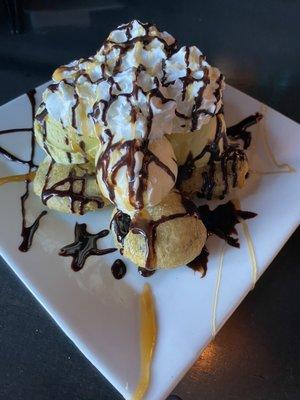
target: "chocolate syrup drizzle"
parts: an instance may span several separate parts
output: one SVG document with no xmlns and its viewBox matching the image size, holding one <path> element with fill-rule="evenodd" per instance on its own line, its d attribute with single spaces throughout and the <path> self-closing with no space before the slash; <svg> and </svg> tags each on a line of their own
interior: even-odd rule
<svg viewBox="0 0 300 400">
<path fill-rule="evenodd" d="M 138 271 L 141 276 L 144 277 L 148 277 L 152 276 L 155 272 L 155 270 L 149 270 L 145 268 L 139 267 L 138 266 Z"/>
<path fill-rule="evenodd" d="M 252 137 L 250 132 L 246 129 L 254 125 L 260 121 L 263 117 L 263 115 L 258 112 L 244 119 L 235 125 L 231 126 L 232 127 L 227 128 L 227 135 L 233 140 L 242 140 L 243 142 L 243 148 L 246 149 L 250 147 Z"/>
<path fill-rule="evenodd" d="M 99 138 L 105 146 L 104 153 L 98 158 L 97 169 L 102 171 L 102 178 L 106 185 L 110 200 L 114 203 L 115 197 L 116 175 L 122 166 L 127 166 L 129 181 L 128 185 L 129 203 L 137 210 L 144 208 L 143 195 L 147 188 L 149 163 L 153 162 L 175 181 L 175 176 L 168 166 L 161 162 L 148 148 L 150 135 L 153 119 L 153 111 L 151 105 L 151 97 L 157 97 L 164 103 L 174 100 L 164 97 L 160 90 L 160 86 L 168 86 L 176 82 L 167 82 L 166 73 L 166 62 L 177 50 L 177 44 L 175 38 L 169 45 L 164 39 L 152 34 L 154 25 L 150 23 L 140 23 L 145 30 L 144 35 L 132 38 L 133 20 L 127 24 L 123 24 L 115 30 L 123 30 L 127 38 L 123 43 L 117 43 L 109 39 L 105 41 L 100 51 L 104 55 L 105 60 L 102 66 L 102 76 L 97 81 L 93 82 L 84 65 L 80 66 L 84 60 L 79 60 L 75 66 L 60 66 L 61 71 L 71 71 L 73 67 L 76 77 L 73 82 L 62 79 L 64 83 L 75 87 L 78 78 L 83 74 L 91 83 L 97 83 L 105 80 L 110 84 L 109 95 L 109 100 L 102 99 L 94 104 L 92 112 L 88 114 L 86 118 L 92 118 L 96 124 L 101 118 L 109 142 L 105 144 L 104 137 Z M 158 40 L 163 44 L 163 48 L 166 54 L 166 60 L 162 60 L 162 79 L 154 78 L 155 88 L 146 93 L 138 84 L 138 79 L 140 72 L 146 70 L 145 66 L 141 64 L 136 68 L 135 79 L 133 79 L 133 88 L 131 93 L 121 93 L 121 87 L 115 80 L 110 71 L 106 71 L 105 66 L 109 65 L 108 54 L 115 49 L 118 53 L 112 72 L 113 76 L 121 71 L 124 56 L 133 49 L 136 43 L 142 43 L 143 48 L 147 51 L 147 46 L 154 40 Z M 145 139 L 113 143 L 113 133 L 109 130 L 107 118 L 108 111 L 113 102 L 121 96 L 125 97 L 131 108 L 130 112 L 132 123 L 136 121 L 137 115 L 142 112 L 138 107 L 134 106 L 131 101 L 132 97 L 138 98 L 139 91 L 148 96 L 148 105 L 147 128 Z M 202 69 L 204 76 L 199 79 L 193 77 L 189 59 L 190 55 L 190 47 L 185 47 L 186 76 L 179 78 L 182 82 L 182 102 L 186 97 L 186 92 L 189 85 L 197 81 L 203 82 L 195 98 L 195 103 L 189 116 L 184 115 L 176 110 L 176 115 L 185 120 L 191 120 L 191 130 L 197 129 L 199 116 L 203 113 L 214 114 L 201 109 L 204 89 L 209 83 L 209 69 L 202 63 L 205 59 L 204 55 L 199 55 L 199 65 Z M 121 150 L 126 153 L 113 168 L 112 177 L 108 176 L 109 161 L 114 150 Z M 143 165 L 139 175 L 138 189 L 135 188 L 135 155 L 138 151 L 143 153 Z M 74 93 L 75 103 L 72 107 L 72 128 L 77 129 L 76 109 L 79 105 L 80 99 L 76 92 Z M 221 74 L 217 81 L 218 87 L 215 91 L 216 105 L 220 98 L 223 77 Z M 53 92 L 58 90 L 59 82 L 48 87 Z M 45 123 L 44 128 L 44 145 L 47 134 Z M 92 58 L 85 61 L 93 62 Z M 207 190 L 210 191 L 210 185 L 208 184 Z M 70 160 L 70 154 L 66 154 Z"/>
<path fill-rule="evenodd" d="M 54 163 L 52 160 L 46 174 L 45 181 L 41 196 L 43 204 L 47 205 L 47 203 L 51 198 L 56 197 L 61 197 L 59 198 L 67 197 L 69 200 L 72 213 L 76 213 L 75 206 L 77 203 L 79 210 L 79 215 L 84 215 L 85 207 L 88 203 L 92 202 L 96 204 L 98 208 L 104 208 L 104 203 L 102 198 L 97 196 L 89 196 L 85 194 L 86 189 L 88 180 L 94 176 L 86 172 L 81 176 L 79 177 L 73 169 L 71 169 L 67 177 L 49 187 L 49 181 L 53 167 Z M 75 183 L 80 183 L 81 187 L 75 191 Z M 65 185 L 68 187 L 65 189 L 61 189 Z"/>
<path fill-rule="evenodd" d="M 213 210 L 210 210 L 208 205 L 199 206 L 198 209 L 201 219 L 207 230 L 209 234 L 214 234 L 216 235 L 225 241 L 231 246 L 239 248 L 240 246 L 239 242 L 237 237 L 233 237 L 232 235 L 238 235 L 235 225 L 239 223 L 241 219 L 245 220 L 253 218 L 258 214 L 251 212 L 247 211 L 237 210 L 234 205 L 230 200 L 227 204 L 220 205 Z"/>
<path fill-rule="evenodd" d="M 199 255 L 193 260 L 191 262 L 187 263 L 187 266 L 195 271 L 200 272 L 201 274 L 201 278 L 202 278 L 206 275 L 209 253 L 206 247 L 207 246 L 204 246 Z"/>
<path fill-rule="evenodd" d="M 156 262 L 156 256 L 155 245 L 157 232 L 157 228 L 162 224 L 168 221 L 189 216 L 199 217 L 197 208 L 191 200 L 183 196 L 182 197 L 182 204 L 185 210 L 184 212 L 180 213 L 171 214 L 167 216 L 163 216 L 157 220 L 147 220 L 137 215 L 134 219 L 130 220 L 130 217 L 119 210 L 114 216 L 112 220 L 111 225 L 115 232 L 118 241 L 123 245 L 124 239 L 130 229 L 133 234 L 140 234 L 145 237 L 148 249 L 145 265 L 145 268 L 140 269 L 139 271 L 143 276 L 147 276 L 144 270 L 152 271 Z"/>
<path fill-rule="evenodd" d="M 222 123 L 219 113 L 217 116 L 217 123 L 216 134 L 214 140 L 206 145 L 200 154 L 194 157 L 190 151 L 184 164 L 178 167 L 178 175 L 175 187 L 180 188 L 183 182 L 191 178 L 195 167 L 195 163 L 209 153 L 209 160 L 207 164 L 207 169 L 202 174 L 203 180 L 203 184 L 198 193 L 200 198 L 205 198 L 209 200 L 213 197 L 213 192 L 216 184 L 215 179 L 216 163 L 220 162 L 224 186 L 223 191 L 220 197 L 222 199 L 227 194 L 229 189 L 228 176 L 228 167 L 230 162 L 233 179 L 232 186 L 236 188 L 238 181 L 238 163 L 248 158 L 247 157 L 243 150 L 240 149 L 237 144 L 229 143 L 227 136 L 236 139 L 241 139 L 245 142 L 244 149 L 248 147 L 251 141 L 251 133 L 245 130 L 262 119 L 262 115 L 258 113 L 245 119 L 232 127 L 227 129 L 227 135 L 225 130 L 222 129 Z M 219 144 L 222 139 L 224 151 L 220 153 Z"/>
<path fill-rule="evenodd" d="M 126 52 L 134 47 L 136 43 L 141 42 L 144 48 L 155 39 L 161 42 L 163 45 L 167 55 L 168 56 L 172 55 L 177 49 L 177 42 L 175 38 L 173 43 L 169 44 L 162 38 L 161 38 L 156 35 L 150 35 L 150 28 L 156 25 L 149 23 L 144 23 L 137 21 L 142 25 L 145 30 L 145 35 L 132 38 L 130 30 L 133 29 L 133 21 L 115 28 L 115 30 L 124 30 L 128 41 L 121 43 L 116 43 L 108 39 L 104 43 L 102 49 L 105 56 L 114 48 L 119 50 L 118 58 L 117 59 L 113 70 L 113 74 L 119 72 L 122 64 L 123 58 Z M 105 58 L 105 65 L 107 62 L 107 58 Z"/>
<path fill-rule="evenodd" d="M 217 120 L 216 134 L 214 140 L 206 145 L 199 155 L 193 157 L 191 152 L 189 153 L 185 163 L 178 168 L 178 175 L 176 184 L 177 188 L 180 188 L 183 182 L 191 177 L 195 168 L 195 163 L 209 153 L 209 159 L 207 164 L 208 170 L 203 172 L 203 184 L 200 190 L 200 196 L 211 200 L 215 184 L 215 176 L 216 162 L 221 162 L 221 166 L 224 183 L 223 197 L 227 192 L 228 188 L 227 173 L 227 165 L 228 161 L 234 159 L 233 155 L 237 155 L 233 164 L 233 171 L 236 171 L 237 165 L 237 159 L 246 156 L 243 152 L 229 145 L 226 135 L 226 132 L 223 128 L 220 115 L 218 113 Z M 221 154 L 219 144 L 222 139 L 224 150 Z"/>
<path fill-rule="evenodd" d="M 134 233 L 142 234 L 146 238 L 148 246 L 148 253 L 145 268 L 138 267 L 139 273 L 144 277 L 148 277 L 154 274 L 155 270 L 151 266 L 155 260 L 155 251 L 156 231 L 158 226 L 166 221 L 191 215 L 201 219 L 206 228 L 209 235 L 215 234 L 232 246 L 238 248 L 240 245 L 237 237 L 233 237 L 238 234 L 235 225 L 239 223 L 241 219 L 246 220 L 254 217 L 258 214 L 247 211 L 237 210 L 231 201 L 217 207 L 213 210 L 209 209 L 208 205 L 200 206 L 197 209 L 195 205 L 189 198 L 181 197 L 187 213 L 173 214 L 167 217 L 163 217 L 156 221 L 146 221 L 141 218 L 131 220 L 128 215 L 119 210 L 114 216 L 111 222 L 111 227 L 114 231 L 119 243 L 123 246 L 125 238 L 130 229 Z M 205 245 L 200 254 L 193 260 L 187 264 L 188 267 L 201 273 L 201 277 L 206 276 L 209 253 Z"/>
<path fill-rule="evenodd" d="M 72 257 L 73 259 L 71 264 L 71 268 L 75 271 L 78 271 L 82 269 L 84 265 L 86 260 L 89 256 L 96 255 L 103 255 L 117 251 L 117 248 L 99 249 L 97 247 L 97 243 L 98 239 L 105 237 L 109 234 L 109 230 L 102 230 L 95 234 L 89 233 L 86 229 L 87 225 L 85 223 L 81 224 L 76 222 L 74 234 L 75 234 L 75 238 L 74 242 L 70 244 L 65 246 L 59 251 L 59 255 L 66 257 Z"/>
<path fill-rule="evenodd" d="M 0 135 L 5 134 L 20 132 L 29 132 L 31 135 L 31 139 L 30 160 L 24 160 L 14 155 L 5 149 L 0 146 L 0 155 L 2 155 L 9 160 L 15 162 L 27 165 L 28 167 L 28 173 L 30 173 L 33 169 L 37 167 L 33 162 L 35 153 L 35 142 L 34 135 L 33 124 L 35 113 L 35 105 L 36 107 L 35 95 L 36 91 L 33 89 L 26 93 L 31 105 L 32 124 L 32 128 L 20 128 L 4 130 L 0 131 Z M 18 249 L 23 252 L 27 252 L 31 247 L 34 235 L 39 225 L 41 218 L 47 214 L 47 211 L 42 211 L 35 220 L 31 226 L 27 226 L 26 217 L 26 210 L 25 203 L 29 196 L 29 185 L 30 181 L 26 179 L 25 184 L 25 192 L 21 197 L 21 201 L 22 223 L 21 235 L 23 239 Z"/>
<path fill-rule="evenodd" d="M 149 165 L 153 162 L 163 170 L 175 182 L 176 179 L 174 174 L 169 167 L 159 160 L 160 159 L 150 151 L 148 145 L 148 140 L 142 140 L 136 139 L 123 142 L 120 141 L 114 144 L 112 143 L 113 137 L 108 129 L 107 134 L 109 137 L 109 141 L 103 153 L 99 158 L 97 162 L 97 171 L 102 170 L 102 179 L 105 184 L 111 201 L 114 202 L 115 198 L 115 189 L 117 186 L 116 177 L 118 172 L 122 167 L 126 166 L 128 170 L 128 184 L 129 202 L 137 210 L 143 209 L 144 205 L 143 197 L 147 187 L 149 172 Z M 135 155 L 136 152 L 141 152 L 143 155 L 143 161 L 141 169 L 139 173 L 139 184 L 135 190 L 135 164 L 136 166 Z M 109 164 L 112 152 L 116 150 L 126 152 L 112 168 L 109 177 Z"/>
</svg>

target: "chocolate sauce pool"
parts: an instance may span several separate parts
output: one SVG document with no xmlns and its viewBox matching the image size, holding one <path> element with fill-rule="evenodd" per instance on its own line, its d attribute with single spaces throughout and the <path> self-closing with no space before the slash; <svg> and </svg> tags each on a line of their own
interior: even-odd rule
<svg viewBox="0 0 300 400">
<path fill-rule="evenodd" d="M 88 227 L 85 223 L 81 224 L 76 222 L 75 229 L 75 238 L 74 242 L 70 244 L 65 246 L 59 251 L 59 255 L 66 257 L 72 257 L 73 259 L 71 265 L 71 267 L 74 271 L 78 271 L 82 269 L 88 257 L 94 255 L 102 255 L 110 253 L 117 251 L 117 248 L 98 249 L 97 244 L 98 239 L 105 237 L 109 234 L 109 230 L 102 230 L 95 234 L 89 233 L 86 228 Z"/>
<path fill-rule="evenodd" d="M 122 279 L 125 275 L 127 270 L 126 267 L 125 263 L 120 259 L 116 259 L 118 260 L 115 260 L 111 267 L 111 271 L 114 278 L 118 280 Z"/>
<path fill-rule="evenodd" d="M 202 278 L 206 275 L 209 253 L 206 247 L 207 246 L 204 246 L 201 252 L 195 259 L 188 263 L 187 262 L 187 267 L 188 267 L 200 273 Z"/>
<path fill-rule="evenodd" d="M 209 234 L 214 234 L 216 235 L 225 241 L 231 246 L 239 248 L 240 246 L 238 239 L 238 237 L 234 237 L 231 235 L 238 235 L 235 225 L 239 223 L 241 219 L 248 220 L 246 219 L 254 218 L 257 214 L 252 212 L 246 211 L 237 210 L 234 205 L 230 200 L 227 204 L 220 205 L 213 210 L 210 210 L 208 205 L 205 205 L 198 207 L 199 213 L 203 223 L 205 226 Z"/>
</svg>

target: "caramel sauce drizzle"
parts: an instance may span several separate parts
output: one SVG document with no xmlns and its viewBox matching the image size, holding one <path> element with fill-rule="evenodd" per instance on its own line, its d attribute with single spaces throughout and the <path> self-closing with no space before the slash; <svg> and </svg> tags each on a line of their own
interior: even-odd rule
<svg viewBox="0 0 300 400">
<path fill-rule="evenodd" d="M 271 171 L 259 171 L 255 170 L 251 171 L 252 173 L 260 175 L 268 175 L 286 173 L 292 173 L 296 171 L 294 167 L 291 166 L 287 163 L 282 163 L 278 162 L 269 142 L 269 134 L 265 126 L 263 126 L 262 129 L 262 136 L 264 145 L 267 153 L 269 157 L 273 164 L 279 170 Z M 262 107 L 265 113 L 267 109 L 265 106 L 264 106 Z"/>
<path fill-rule="evenodd" d="M 0 186 L 7 183 L 17 182 L 30 181 L 30 182 L 33 181 L 34 178 L 36 173 L 32 171 L 33 172 L 30 172 L 25 174 L 15 175 L 3 177 L 0 178 Z"/>
<path fill-rule="evenodd" d="M 213 298 L 212 315 L 212 335 L 213 337 L 217 334 L 216 319 L 217 307 L 218 303 L 221 280 L 221 277 L 222 273 L 224 256 L 225 250 L 225 242 L 222 246 L 222 247 L 219 259 L 217 271 L 217 276 L 214 294 Z"/>
<path fill-rule="evenodd" d="M 157 335 L 156 315 L 154 301 L 150 286 L 145 283 L 140 299 L 140 376 L 138 384 L 132 398 L 134 400 L 142 400 L 149 387 L 151 376 L 151 366 L 155 348 Z"/>
<path fill-rule="evenodd" d="M 252 239 L 248 226 L 248 225 L 243 217 L 243 215 L 239 215 L 238 217 L 239 221 L 241 224 L 243 229 L 244 235 L 246 239 L 250 261 L 252 269 L 252 289 L 254 288 L 257 280 L 257 262 L 256 258 L 254 245 Z M 234 204 L 235 204 L 237 208 L 241 209 L 240 199 L 234 199 Z"/>
</svg>

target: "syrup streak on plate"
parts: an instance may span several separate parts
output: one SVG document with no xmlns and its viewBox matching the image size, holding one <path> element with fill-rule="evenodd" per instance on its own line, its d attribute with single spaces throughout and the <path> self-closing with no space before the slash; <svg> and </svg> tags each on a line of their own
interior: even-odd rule
<svg viewBox="0 0 300 400">
<path fill-rule="evenodd" d="M 261 133 L 263 140 L 264 145 L 268 155 L 272 162 L 278 169 L 277 171 L 254 171 L 256 170 L 251 171 L 252 173 L 262 175 L 274 174 L 285 173 L 291 173 L 296 171 L 293 167 L 286 163 L 282 163 L 278 162 L 276 158 L 269 142 L 269 135 L 265 125 L 265 119 L 264 117 L 258 126 L 258 128 Z M 263 104 L 261 108 L 261 113 L 266 116 L 267 111 L 267 107 Z"/>
<path fill-rule="evenodd" d="M 30 172 L 25 174 L 15 175 L 3 177 L 0 178 L 0 186 L 7 183 L 14 182 L 27 181 L 31 181 L 33 180 L 35 176 L 35 172 Z"/>
<path fill-rule="evenodd" d="M 257 263 L 254 246 L 253 243 L 249 230 L 248 226 L 246 222 L 246 221 L 241 218 L 239 218 L 239 220 L 242 225 L 243 230 L 245 238 L 246 238 L 248 249 L 249 254 L 252 267 L 252 289 L 254 288 L 257 280 Z"/>
<path fill-rule="evenodd" d="M 216 284 L 215 289 L 213 301 L 212 320 L 212 334 L 213 338 L 215 336 L 217 332 L 216 323 L 216 316 L 218 300 L 222 273 L 224 256 L 225 251 L 226 241 L 222 246 L 221 252 L 220 254 L 218 267 Z"/>
<path fill-rule="evenodd" d="M 244 235 L 246 239 L 248 250 L 249 255 L 252 268 L 252 289 L 254 288 L 257 280 L 257 263 L 254 246 L 252 238 L 250 233 L 249 228 L 245 220 L 239 217 L 238 219 L 242 226 Z M 233 201 L 236 207 L 236 208 L 241 209 L 240 199 L 234 199 Z"/>
<path fill-rule="evenodd" d="M 140 376 L 138 384 L 132 398 L 135 400 L 142 400 L 149 386 L 150 380 L 152 359 L 156 342 L 157 331 L 155 310 L 153 296 L 149 285 L 145 283 L 140 299 Z"/>
</svg>

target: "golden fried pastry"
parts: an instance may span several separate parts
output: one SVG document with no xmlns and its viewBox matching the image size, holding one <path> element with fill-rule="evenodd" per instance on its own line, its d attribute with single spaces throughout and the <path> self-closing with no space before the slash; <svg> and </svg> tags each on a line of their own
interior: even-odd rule
<svg viewBox="0 0 300 400">
<path fill-rule="evenodd" d="M 238 152 L 233 152 L 231 155 L 232 158 L 225 158 L 220 161 L 209 164 L 202 167 L 193 169 L 189 178 L 182 181 L 180 187 L 183 192 L 190 195 L 196 192 L 198 193 L 200 197 L 208 199 L 217 198 L 222 198 L 236 188 L 242 188 L 245 184 L 247 175 L 249 171 L 249 167 L 246 155 L 243 151 Z"/>
<path fill-rule="evenodd" d="M 174 190 L 165 197 L 162 202 L 155 206 L 149 207 L 138 214 L 131 220 L 129 215 L 125 214 L 118 210 L 114 211 L 112 219 L 112 230 L 116 244 L 123 251 L 123 255 L 139 266 L 150 270 L 161 268 L 173 268 L 180 265 L 186 264 L 196 258 L 200 253 L 204 245 L 207 238 L 207 232 L 205 227 L 200 219 L 196 208 L 192 201 L 182 196 L 178 191 Z"/>
<path fill-rule="evenodd" d="M 89 164 L 73 165 L 67 165 L 59 164 L 47 157 L 46 157 L 37 170 L 33 184 L 34 192 L 41 198 L 42 202 L 50 208 L 61 212 L 79 214 L 83 214 L 89 211 L 93 211 L 99 208 L 102 208 L 109 203 L 101 194 L 96 180 L 94 167 Z"/>
<path fill-rule="evenodd" d="M 198 192 L 202 197 L 207 199 L 216 198 L 222 198 L 236 187 L 240 188 L 243 187 L 249 169 L 246 153 L 236 144 L 232 144 L 227 136 L 224 116 L 220 113 L 214 117 L 198 131 L 186 133 L 177 133 L 170 135 L 169 139 L 173 147 L 179 167 L 178 172 L 177 187 L 185 193 L 189 195 Z"/>
</svg>

